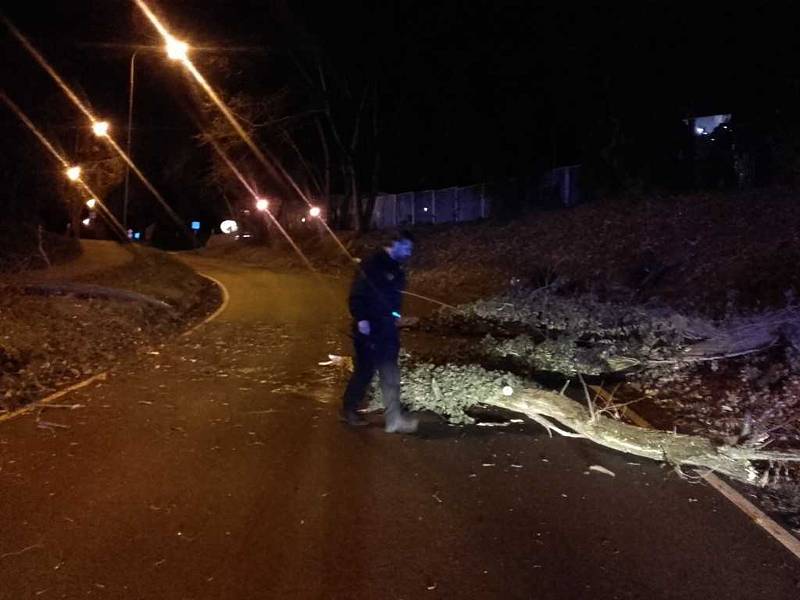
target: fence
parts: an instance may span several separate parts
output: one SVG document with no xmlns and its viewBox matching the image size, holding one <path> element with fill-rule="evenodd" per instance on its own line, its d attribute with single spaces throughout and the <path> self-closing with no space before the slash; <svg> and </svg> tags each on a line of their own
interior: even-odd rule
<svg viewBox="0 0 800 600">
<path fill-rule="evenodd" d="M 538 177 L 520 178 L 463 187 L 457 187 L 393 194 L 379 194 L 376 198 L 375 208 L 372 219 L 372 226 L 377 229 L 479 220 L 491 216 L 493 207 L 498 207 L 508 203 L 516 203 L 528 207 L 568 207 L 580 203 L 584 196 L 580 183 L 580 164 L 551 170 Z M 355 207 L 351 207 L 351 214 L 355 216 Z"/>
<path fill-rule="evenodd" d="M 459 187 L 394 194 L 381 194 L 377 196 L 372 223 L 374 227 L 379 229 L 427 224 L 469 221 L 488 217 L 490 213 L 490 201 L 487 197 L 484 184 L 466 187 Z"/>
</svg>

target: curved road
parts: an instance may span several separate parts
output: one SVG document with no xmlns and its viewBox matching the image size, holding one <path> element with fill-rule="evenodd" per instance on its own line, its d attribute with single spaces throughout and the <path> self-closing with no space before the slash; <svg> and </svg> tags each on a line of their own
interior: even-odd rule
<svg viewBox="0 0 800 600">
<path fill-rule="evenodd" d="M 316 366 L 329 353 L 347 352 L 343 284 L 306 275 L 282 275 L 228 263 L 190 257 L 185 260 L 223 282 L 232 294 L 229 307 L 216 321 L 116 368 L 105 381 L 58 400 L 81 407 L 46 409 L 41 418 L 66 426 L 40 430 L 30 414 L 0 425 L 0 598 L 252 599 L 279 598 L 415 599 L 420 598 L 652 599 L 656 598 L 777 600 L 800 598 L 800 563 L 707 486 L 689 484 L 659 465 L 613 453 L 581 441 L 549 437 L 535 426 L 453 428 L 430 419 L 416 436 L 387 435 L 377 426 L 352 432 L 336 421 L 336 404 L 343 385 L 342 374 Z M 587 469 L 596 463 L 616 473 L 613 477 Z"/>
</svg>

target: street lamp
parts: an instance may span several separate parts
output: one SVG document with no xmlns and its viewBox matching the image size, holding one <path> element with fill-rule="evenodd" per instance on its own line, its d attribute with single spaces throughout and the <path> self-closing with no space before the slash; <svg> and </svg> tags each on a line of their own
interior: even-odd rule
<svg viewBox="0 0 800 600">
<path fill-rule="evenodd" d="M 130 71 L 129 94 L 128 112 L 127 135 L 126 153 L 129 158 L 131 157 L 131 137 L 133 110 L 134 88 L 135 62 L 138 50 L 135 50 L 132 54 L 130 62 Z M 123 227 L 127 229 L 127 220 L 129 197 L 130 166 L 126 161 L 126 165 L 123 202 Z"/>
<path fill-rule="evenodd" d="M 72 181 L 76 181 L 80 178 L 81 174 L 81 166 L 73 166 L 66 169 L 66 176 Z"/>
<path fill-rule="evenodd" d="M 129 73 L 129 89 L 128 118 L 126 152 L 128 157 L 132 157 L 131 150 L 132 122 L 133 116 L 135 73 L 135 66 L 138 49 L 131 54 Z M 170 36 L 167 38 L 166 49 L 168 57 L 173 60 L 186 60 L 189 48 L 187 44 Z M 123 226 L 127 228 L 127 223 L 129 200 L 130 165 L 126 164 L 123 203 Z"/>
<path fill-rule="evenodd" d="M 256 202 L 256 209 L 263 212 L 268 210 L 269 205 L 268 200 L 263 198 L 259 198 Z"/>
<path fill-rule="evenodd" d="M 91 198 L 86 201 L 86 206 L 91 210 L 92 210 L 96 207 L 97 201 L 95 198 Z"/>
<path fill-rule="evenodd" d="M 110 127 L 108 121 L 95 121 L 92 126 L 94 134 L 98 137 L 103 137 L 107 135 Z"/>
<path fill-rule="evenodd" d="M 168 36 L 166 42 L 166 51 L 169 58 L 176 61 L 182 61 L 187 59 L 187 55 L 189 48 L 186 43 L 176 39 L 172 36 Z"/>
<path fill-rule="evenodd" d="M 314 206 L 309 211 L 310 216 L 315 218 L 320 216 L 322 210 L 318 207 Z"/>
</svg>

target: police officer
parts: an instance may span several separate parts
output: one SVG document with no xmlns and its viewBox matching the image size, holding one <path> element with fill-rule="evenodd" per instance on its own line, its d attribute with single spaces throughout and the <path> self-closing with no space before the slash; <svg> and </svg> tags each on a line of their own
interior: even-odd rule
<svg viewBox="0 0 800 600">
<path fill-rule="evenodd" d="M 414 242 L 411 233 L 403 231 L 391 238 L 389 244 L 363 262 L 353 282 L 349 298 L 349 307 L 353 322 L 353 336 L 355 355 L 354 370 L 344 395 L 341 416 L 343 421 L 352 426 L 364 425 L 368 423 L 357 411 L 376 371 L 379 375 L 382 398 L 385 410 L 385 428 L 386 432 L 412 433 L 417 430 L 418 420 L 406 413 L 400 402 L 400 376 L 398 362 L 400 345 L 396 322 L 401 316 L 402 294 L 405 287 L 405 274 L 401 267 L 412 255 Z"/>
</svg>

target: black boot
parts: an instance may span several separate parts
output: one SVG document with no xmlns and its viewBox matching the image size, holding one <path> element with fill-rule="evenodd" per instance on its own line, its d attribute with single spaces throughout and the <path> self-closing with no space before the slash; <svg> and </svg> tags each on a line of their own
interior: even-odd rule
<svg viewBox="0 0 800 600">
<path fill-rule="evenodd" d="M 367 420 L 357 412 L 350 410 L 342 409 L 339 416 L 341 421 L 352 427 L 357 427 L 369 425 L 369 421 Z"/>
</svg>

